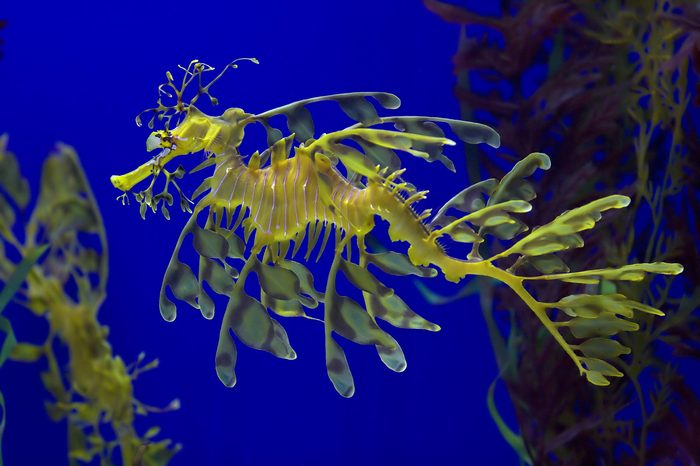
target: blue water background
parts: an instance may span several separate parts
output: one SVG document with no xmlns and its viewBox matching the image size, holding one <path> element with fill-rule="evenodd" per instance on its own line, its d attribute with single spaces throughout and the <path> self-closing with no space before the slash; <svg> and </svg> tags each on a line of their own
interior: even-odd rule
<svg viewBox="0 0 700 466">
<path fill-rule="evenodd" d="M 205 321 L 198 311 L 182 307 L 175 323 L 162 321 L 157 306 L 161 278 L 186 215 L 173 208 L 170 223 L 159 215 L 140 220 L 137 206 L 122 207 L 108 178 L 132 169 L 148 159 L 144 142 L 149 130 L 135 127 L 134 115 L 155 103 L 157 85 L 164 81 L 164 72 L 196 58 L 218 67 L 237 57 L 257 56 L 261 65 L 244 64 L 213 88 L 223 108 L 236 106 L 255 113 L 306 97 L 349 91 L 390 91 L 402 97 L 401 114 L 459 117 L 451 58 L 456 49 L 459 30 L 428 12 L 420 2 L 356 0 L 352 2 L 307 1 L 237 2 L 3 2 L 0 15 L 10 22 L 5 32 L 5 57 L 0 63 L 0 130 L 10 133 L 10 147 L 19 157 L 23 171 L 37 189 L 41 163 L 57 140 L 73 145 L 79 154 L 104 217 L 110 248 L 109 296 L 99 315 L 102 322 L 110 327 L 110 341 L 116 353 L 130 363 L 142 351 L 162 364 L 135 382 L 137 399 L 161 407 L 177 396 L 183 405 L 179 411 L 140 419 L 138 426 L 162 425 L 162 434 L 184 445 L 173 465 L 410 465 L 517 464 L 516 456 L 503 441 L 487 411 L 484 397 L 497 369 L 477 300 L 469 298 L 447 307 L 429 307 L 409 279 L 388 280 L 413 307 L 443 327 L 439 333 L 390 329 L 407 353 L 408 371 L 398 375 L 385 368 L 372 348 L 344 343 L 358 389 L 353 399 L 343 399 L 334 392 L 325 372 L 322 327 L 314 321 L 282 319 L 299 358 L 291 363 L 239 345 L 238 386 L 228 390 L 217 379 L 213 364 L 224 300 L 219 299 L 215 321 Z M 8 428 L 3 442 L 6 465 L 66 464 L 65 425 L 49 422 L 42 405 L 47 396 L 40 383 L 38 367 L 9 364 L 3 368 L 2 385 L 8 404 Z M 437 164 L 409 161 L 409 181 L 431 191 L 430 207 L 437 207 L 467 184 L 461 146 L 452 149 L 456 175 Z M 342 111 L 329 104 L 316 110 L 318 129 L 328 132 L 348 125 Z M 16 313 L 19 339 L 39 338 L 46 329 L 35 327 L 37 320 Z M 264 149 L 261 134 L 255 133 L 246 147 Z M 311 266 L 321 285 L 328 263 Z M 458 290 L 437 278 L 432 285 L 445 292 Z M 185 185 L 190 193 L 199 181 L 190 176 Z M 196 156 L 186 162 L 190 168 L 202 160 Z M 499 404 L 507 407 L 507 399 L 499 392 Z"/>
</svg>

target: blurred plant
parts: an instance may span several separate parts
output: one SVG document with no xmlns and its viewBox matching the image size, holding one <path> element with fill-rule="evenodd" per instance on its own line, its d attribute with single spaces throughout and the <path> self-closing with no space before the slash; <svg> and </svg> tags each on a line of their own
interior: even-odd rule
<svg viewBox="0 0 700 466">
<path fill-rule="evenodd" d="M 16 337 L 11 323 L 6 317 L 2 316 L 2 312 L 15 294 L 20 288 L 31 268 L 43 253 L 46 249 L 43 246 L 30 252 L 25 256 L 10 276 L 5 285 L 0 292 L 0 331 L 4 336 L 0 350 L 0 370 L 8 359 L 12 351 L 16 344 Z M 2 438 L 4 433 L 6 413 L 4 394 L 0 390 L 0 408 L 2 412 L 0 415 L 0 466 L 3 466 L 2 445 Z"/>
<path fill-rule="evenodd" d="M 585 241 L 596 246 L 592 255 L 569 255 L 565 262 L 578 269 L 618 265 L 634 261 L 679 260 L 686 266 L 687 276 L 673 283 L 666 278 L 619 285 L 624 294 L 668 313 L 664 320 L 639 319 L 640 331 L 619 338 L 633 353 L 621 366 L 627 377 L 603 392 L 580 382 L 551 338 L 546 338 L 537 321 L 503 290 L 482 282 L 479 287 L 482 305 L 503 380 L 512 399 L 521 434 L 516 434 L 504 422 L 493 403 L 494 384 L 489 391 L 489 408 L 504 437 L 528 464 L 593 464 L 604 458 L 607 464 L 641 464 L 661 460 L 700 463 L 687 423 L 700 421 L 698 400 L 669 362 L 661 341 L 671 346 L 674 355 L 700 359 L 700 318 L 697 311 L 700 300 L 700 261 L 698 246 L 700 199 L 696 181 L 700 176 L 700 160 L 688 155 L 700 153 L 700 145 L 688 107 L 692 92 L 693 69 L 700 71 L 700 15 L 697 6 L 687 1 L 501 1 L 501 17 L 485 16 L 438 0 L 424 0 L 426 7 L 446 20 L 465 26 L 454 62 L 459 80 L 455 91 L 466 119 L 476 112 L 480 120 L 491 121 L 500 133 L 506 149 L 479 167 L 479 160 L 467 151 L 467 163 L 470 179 L 480 179 L 482 168 L 492 176 L 500 176 L 509 162 L 536 147 L 552 155 L 554 168 L 539 179 L 550 212 L 597 197 L 603 192 L 621 191 L 634 199 L 631 211 L 593 232 Z M 618 284 L 603 280 L 597 290 L 606 294 L 618 291 Z M 509 334 L 502 336 L 508 321 L 488 309 L 510 309 Z M 532 224 L 547 223 L 543 208 L 532 211 Z M 537 291 L 545 296 L 553 291 L 542 288 Z M 427 292 L 428 299 L 446 301 Z M 501 244 L 493 243 L 488 246 L 498 251 Z"/>
<path fill-rule="evenodd" d="M 44 162 L 39 199 L 26 225 L 23 243 L 14 233 L 17 214 L 25 213 L 30 199 L 29 185 L 21 175 L 15 156 L 6 150 L 7 136 L 0 139 L 0 281 L 7 287 L 18 288 L 20 278 L 13 271 L 26 271 L 26 287 L 18 289 L 15 302 L 48 321 L 49 329 L 46 340 L 39 344 L 24 342 L 15 343 L 11 329 L 5 341 L 14 346 L 9 354 L 11 360 L 25 362 L 47 361 L 47 368 L 41 375 L 42 382 L 55 400 L 47 404 L 47 410 L 53 421 L 68 420 L 68 447 L 70 464 L 97 461 L 104 466 L 120 461 L 126 465 L 158 465 L 167 463 L 180 447 L 169 440 L 153 441 L 160 429 L 154 426 L 142 435 L 138 434 L 133 424 L 135 415 L 164 410 L 147 406 L 133 397 L 133 381 L 144 372 L 157 367 L 157 360 L 144 364 L 144 355 L 127 367 L 120 357 L 114 355 L 107 339 L 108 329 L 98 322 L 97 313 L 105 297 L 108 263 L 106 236 L 100 214 L 75 152 L 68 146 L 62 145 Z M 68 371 L 62 370 L 56 352 L 64 345 L 69 356 Z M 48 253 L 33 266 L 29 265 L 45 248 Z M 178 408 L 177 399 L 165 410 Z M 13 258 L 25 259 L 17 268 Z"/>
</svg>

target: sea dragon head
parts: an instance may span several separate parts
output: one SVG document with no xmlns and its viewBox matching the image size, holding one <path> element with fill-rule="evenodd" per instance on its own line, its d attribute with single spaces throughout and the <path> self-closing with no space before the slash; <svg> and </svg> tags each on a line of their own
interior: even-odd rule
<svg viewBox="0 0 700 466">
<path fill-rule="evenodd" d="M 142 217 L 145 213 L 145 205 L 155 211 L 159 200 L 164 199 L 167 203 L 172 203 L 172 197 L 167 192 L 168 185 L 172 183 L 184 199 L 181 203 L 183 210 L 189 210 L 190 200 L 183 195 L 173 178 L 182 178 L 186 170 L 181 166 L 172 174 L 165 169 L 165 165 L 175 157 L 202 151 L 208 154 L 220 154 L 238 147 L 243 139 L 244 120 L 251 115 L 238 108 L 230 108 L 219 116 L 206 115 L 194 105 L 202 95 L 208 96 L 212 105 L 218 105 L 218 100 L 210 94 L 210 87 L 222 77 L 228 69 L 238 67 L 237 62 L 244 61 L 259 62 L 254 58 L 241 58 L 229 63 L 219 74 L 206 84 L 202 83 L 202 75 L 215 69 L 197 60 L 192 60 L 187 67 L 179 66 L 184 72 L 181 83 L 177 84 L 169 70 L 166 74 L 167 82 L 158 86 L 159 96 L 156 107 L 149 108 L 140 113 L 136 118 L 137 125 L 142 126 L 141 116 L 148 113 L 152 114 L 147 126 L 153 130 L 156 120 L 163 122 L 163 129 L 152 131 L 146 141 L 146 148 L 148 152 L 160 150 L 155 156 L 132 171 L 121 175 L 113 175 L 110 179 L 114 187 L 124 192 L 119 198 L 124 203 L 128 203 L 128 193 L 135 185 L 152 176 L 151 184 L 143 191 L 133 194 L 141 206 Z M 164 192 L 154 196 L 152 190 L 155 180 L 162 173 L 167 177 Z M 185 91 L 194 80 L 198 87 L 195 95 L 186 103 L 184 97 Z M 164 105 L 163 96 L 176 99 L 173 105 Z M 176 117 L 175 127 L 171 129 L 172 117 Z"/>
</svg>

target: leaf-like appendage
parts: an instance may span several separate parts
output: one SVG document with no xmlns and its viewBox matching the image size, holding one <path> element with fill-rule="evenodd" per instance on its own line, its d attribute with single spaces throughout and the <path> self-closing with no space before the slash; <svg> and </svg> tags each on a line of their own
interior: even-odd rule
<svg viewBox="0 0 700 466">
<path fill-rule="evenodd" d="M 652 263 L 644 263 L 630 264 L 616 268 L 596 269 L 565 273 L 558 273 L 540 276 L 528 277 L 522 277 L 527 280 L 559 280 L 572 283 L 591 284 L 598 284 L 601 279 L 625 281 L 640 281 L 644 279 L 647 273 L 661 274 L 666 275 L 677 275 L 683 271 L 683 266 L 677 263 L 656 262 Z"/>
<path fill-rule="evenodd" d="M 623 355 L 630 354 L 631 350 L 615 340 L 595 337 L 596 338 L 591 338 L 578 345 L 578 347 L 586 357 L 604 359 L 613 359 Z"/>
<path fill-rule="evenodd" d="M 295 134 L 297 139 L 301 142 L 305 142 L 309 139 L 313 138 L 315 132 L 313 119 L 309 110 L 302 106 L 300 106 L 292 109 L 286 113 L 287 121 L 287 125 L 290 132 Z"/>
<path fill-rule="evenodd" d="M 383 168 L 387 168 L 389 172 L 395 172 L 401 168 L 401 162 L 399 157 L 393 150 L 367 141 L 359 137 L 350 138 L 359 145 L 370 162 Z"/>
<path fill-rule="evenodd" d="M 382 283 L 370 272 L 365 268 L 347 261 L 341 260 L 340 265 L 341 269 L 346 277 L 356 288 L 377 296 L 387 296 L 393 294 L 394 290 L 387 287 Z"/>
<path fill-rule="evenodd" d="M 551 161 L 547 155 L 543 153 L 531 153 L 514 165 L 512 169 L 502 178 L 490 196 L 488 205 L 490 205 L 510 200 L 523 200 L 528 201 L 533 200 L 536 196 L 535 191 L 531 184 L 524 180 L 526 178 L 534 174 L 537 169 L 548 170 L 551 166 Z"/>
<path fill-rule="evenodd" d="M 335 99 L 345 114 L 350 118 L 365 125 L 373 125 L 380 121 L 375 106 L 371 103 L 363 96 L 358 96 L 348 95 L 346 96 L 342 96 Z"/>
<path fill-rule="evenodd" d="M 437 236 L 447 234 L 457 241 L 478 243 L 483 241 L 482 237 L 464 224 L 466 222 L 482 227 L 479 231 L 486 227 L 496 227 L 502 225 L 519 225 L 522 223 L 511 215 L 511 213 L 522 213 L 530 211 L 532 207 L 528 202 L 521 200 L 510 200 L 498 204 L 488 205 L 476 211 L 454 220 L 431 234 Z M 447 216 L 442 216 L 439 223 L 446 222 L 452 218 Z"/>
<path fill-rule="evenodd" d="M 376 349 L 381 360 L 390 370 L 397 372 L 402 372 L 407 368 L 407 363 L 402 349 L 396 340 L 391 337 L 395 347 L 388 347 L 377 345 Z"/>
<path fill-rule="evenodd" d="M 283 359 L 296 359 L 296 354 L 291 347 L 286 333 L 281 325 L 269 316 L 264 306 L 257 300 L 247 295 L 243 290 L 232 295 L 228 303 L 222 326 L 231 328 L 233 332 L 243 343 L 252 348 L 265 351 Z"/>
<path fill-rule="evenodd" d="M 285 268 L 266 264 L 256 261 L 254 269 L 258 276 L 261 289 L 270 296 L 278 300 L 285 300 L 298 299 L 301 288 L 299 279 L 295 273 Z"/>
<path fill-rule="evenodd" d="M 9 195 L 12 200 L 20 209 L 24 209 L 28 205 L 30 194 L 27 180 L 22 176 L 16 158 L 12 152 L 7 151 L 6 147 L 7 141 L 7 135 L 0 136 L 0 189 Z"/>
<path fill-rule="evenodd" d="M 561 214 L 549 223 L 535 229 L 528 235 L 517 242 L 506 251 L 493 257 L 503 257 L 513 254 L 521 254 L 527 256 L 537 256 L 565 250 L 570 248 L 583 246 L 583 241 L 577 233 L 594 227 L 596 223 L 601 217 L 601 213 L 610 209 L 617 209 L 625 207 L 629 204 L 630 199 L 626 196 L 612 195 L 589 203 Z"/>
<path fill-rule="evenodd" d="M 384 272 L 393 275 L 405 276 L 406 275 L 415 275 L 421 277 L 433 277 L 437 276 L 437 270 L 432 268 L 416 266 L 410 260 L 406 254 L 390 251 L 378 253 L 365 253 L 367 260 L 379 268 Z"/>
<path fill-rule="evenodd" d="M 413 311 L 397 294 L 383 297 L 370 296 L 368 301 L 374 313 L 375 317 L 383 320 L 398 328 L 413 329 L 421 329 L 431 331 L 440 331 L 439 326 L 425 319 Z"/>
<path fill-rule="evenodd" d="M 229 268 L 228 270 L 220 265 L 219 262 L 205 258 L 203 261 L 204 266 L 200 268 L 200 278 L 208 283 L 216 293 L 227 296 L 233 290 L 234 282 L 234 278 L 231 274 L 231 272 L 236 270 Z"/>
<path fill-rule="evenodd" d="M 426 148 L 439 148 L 445 145 L 454 145 L 454 142 L 446 138 L 419 134 L 360 127 L 351 127 L 340 131 L 325 134 L 308 146 L 307 150 L 311 153 L 322 152 L 340 160 L 347 169 L 371 179 L 377 177 L 377 171 L 373 165 L 374 161 L 369 153 L 363 154 L 349 146 L 338 144 L 342 141 L 348 139 L 356 142 L 363 141 L 367 144 L 360 144 L 361 147 L 375 148 L 381 148 L 392 151 L 397 150 L 409 153 L 419 158 L 430 159 L 430 153 L 426 152 Z"/>
<path fill-rule="evenodd" d="M 365 345 L 370 344 L 383 346 L 391 348 L 393 345 L 391 337 L 378 327 L 369 315 L 357 302 L 346 296 L 336 295 L 332 302 L 332 307 L 329 311 L 329 320 L 332 330 L 344 337 L 356 343 Z"/>
<path fill-rule="evenodd" d="M 168 286 L 171 290 L 176 298 L 189 304 L 194 308 L 199 309 L 197 299 L 201 291 L 198 280 L 188 265 L 181 262 L 176 258 L 173 258 L 166 271 L 161 288 L 161 296 L 160 300 L 161 306 L 161 314 L 165 320 L 170 321 L 174 320 L 176 316 L 174 307 L 171 301 L 167 298 L 166 291 Z"/>
<path fill-rule="evenodd" d="M 555 303 L 547 304 L 546 307 L 559 309 L 572 318 L 555 323 L 557 327 L 568 327 L 575 338 L 587 339 L 580 344 L 570 344 L 564 340 L 557 340 L 563 345 L 567 346 L 572 357 L 576 359 L 581 369 L 591 383 L 604 386 L 609 384 L 608 377 L 618 377 L 623 375 L 609 362 L 615 362 L 619 356 L 631 353 L 629 348 L 610 338 L 619 333 L 639 330 L 639 325 L 635 322 L 627 319 L 634 319 L 635 311 L 662 316 L 662 312 L 650 306 L 631 300 L 620 294 L 591 295 L 587 294 L 569 295 Z"/>
<path fill-rule="evenodd" d="M 209 229 L 204 229 L 196 227 L 192 229 L 193 239 L 193 246 L 200 256 L 208 258 L 215 258 L 223 260 L 229 255 L 229 245 L 227 239 L 216 232 Z"/>
<path fill-rule="evenodd" d="M 635 331 L 639 330 L 638 324 L 622 319 L 611 313 L 607 313 L 593 319 L 587 318 L 577 317 L 567 321 L 567 327 L 570 328 L 573 335 L 578 338 L 588 338 L 594 336 L 612 336 L 624 331 Z"/>
<path fill-rule="evenodd" d="M 244 259 L 245 255 L 245 244 L 241 238 L 237 235 L 232 232 L 227 236 L 228 248 L 228 257 L 235 259 Z"/>
<path fill-rule="evenodd" d="M 42 171 L 41 188 L 35 211 L 36 220 L 45 227 L 50 238 L 57 239 L 65 232 L 74 230 L 90 233 L 96 233 L 101 227 L 99 213 L 96 206 L 88 199 L 87 195 L 89 188 L 86 181 L 74 150 L 68 146 L 58 145 L 58 151 L 45 160 Z"/>
<path fill-rule="evenodd" d="M 313 275 L 306 266 L 298 262 L 289 260 L 282 260 L 277 265 L 293 272 L 297 277 L 299 281 L 300 289 L 303 294 L 313 298 L 315 302 L 323 302 L 323 294 L 315 289 Z"/>
<path fill-rule="evenodd" d="M 497 185 L 490 194 L 487 205 L 492 205 L 511 200 L 516 200 L 531 201 L 537 196 L 531 183 L 524 179 L 530 177 L 538 169 L 547 170 L 551 167 L 551 162 L 548 156 L 543 153 L 531 153 L 514 165 L 512 169 L 499 181 Z M 502 224 L 494 227 L 485 227 L 479 230 L 479 236 L 490 234 L 500 239 L 510 239 L 527 230 L 527 226 L 518 219 L 513 223 Z"/>
<path fill-rule="evenodd" d="M 222 326 L 217 347 L 215 359 L 215 366 L 218 377 L 223 384 L 228 387 L 233 387 L 236 382 L 235 367 L 237 359 L 237 349 L 233 338 L 230 334 L 229 326 Z"/>
<path fill-rule="evenodd" d="M 395 95 L 382 92 L 360 92 L 329 95 L 306 99 L 291 103 L 253 116 L 250 121 L 262 122 L 267 132 L 267 140 L 268 146 L 272 146 L 275 142 L 283 137 L 283 133 L 269 124 L 269 120 L 274 116 L 283 115 L 287 117 L 287 126 L 292 133 L 296 133 L 296 139 L 302 142 L 314 137 L 314 121 L 306 106 L 313 103 L 328 101 L 334 101 L 338 103 L 343 111 L 352 119 L 364 125 L 372 125 L 377 123 L 377 112 L 373 105 L 367 98 L 373 98 L 383 107 L 389 109 L 399 108 L 400 100 Z"/>
<path fill-rule="evenodd" d="M 432 226 L 445 225 L 451 221 L 445 222 L 446 212 L 450 209 L 455 209 L 464 213 L 471 213 L 483 208 L 486 206 L 486 197 L 495 189 L 498 184 L 497 180 L 492 178 L 487 180 L 482 181 L 469 186 L 451 198 L 448 202 L 443 205 L 434 217 L 430 224 Z"/>
<path fill-rule="evenodd" d="M 274 312 L 275 314 L 286 317 L 308 317 L 305 313 L 299 300 L 295 299 L 283 300 L 273 298 L 263 291 L 261 289 L 261 303 L 266 307 Z"/>
<path fill-rule="evenodd" d="M 435 123 L 445 123 L 460 140 L 466 143 L 473 144 L 486 143 L 493 147 L 500 147 L 500 137 L 497 132 L 488 126 L 482 124 L 460 120 L 430 117 L 401 117 L 383 117 L 382 122 L 393 122 L 396 128 L 402 131 L 434 137 L 444 137 L 444 131 Z M 425 144 L 419 142 L 415 148 L 428 154 L 426 158 L 429 162 L 440 161 L 451 171 L 455 172 L 455 167 L 451 160 L 442 153 L 440 146 Z"/>
<path fill-rule="evenodd" d="M 354 381 L 344 351 L 340 345 L 335 341 L 331 335 L 326 336 L 326 365 L 328 376 L 337 392 L 342 396 L 348 398 L 353 396 L 355 390 Z"/>
<path fill-rule="evenodd" d="M 554 254 L 543 254 L 545 255 L 533 256 L 527 256 L 524 261 L 524 262 L 533 266 L 538 271 L 543 274 L 566 273 L 570 271 L 570 269 L 566 263 L 560 258 Z"/>
<path fill-rule="evenodd" d="M 602 386 L 608 386 L 610 383 L 607 377 L 621 377 L 624 375 L 612 365 L 601 359 L 584 357 L 579 359 L 585 368 L 585 374 L 589 382 L 595 385 Z"/>
</svg>

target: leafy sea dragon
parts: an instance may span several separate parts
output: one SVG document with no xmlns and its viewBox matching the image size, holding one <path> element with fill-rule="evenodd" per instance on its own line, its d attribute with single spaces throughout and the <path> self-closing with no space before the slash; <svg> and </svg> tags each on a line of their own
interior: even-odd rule
<svg viewBox="0 0 700 466">
<path fill-rule="evenodd" d="M 618 294 L 595 295 L 583 293 L 564 297 L 556 302 L 539 302 L 526 287 L 530 281 L 562 281 L 593 285 L 602 279 L 642 281 L 648 273 L 679 274 L 683 266 L 669 263 L 639 263 L 616 268 L 572 272 L 555 253 L 584 245 L 579 232 L 593 228 L 603 212 L 628 206 L 628 196 L 611 195 L 563 213 L 551 221 L 530 231 L 516 215 L 530 211 L 535 189 L 526 179 L 538 169 L 548 169 L 551 161 L 544 153 L 532 153 L 520 161 L 501 180 L 488 179 L 462 190 L 433 215 L 429 209 L 420 213 L 413 207 L 427 196 L 403 179 L 397 150 L 431 161 L 440 161 L 454 172 L 453 164 L 442 153 L 443 146 L 456 144 L 446 137 L 440 125 L 447 126 L 461 141 L 499 147 L 500 137 L 490 126 L 443 118 L 411 116 L 379 117 L 372 99 L 385 109 L 397 109 L 401 101 L 390 93 L 368 92 L 330 95 L 303 100 L 255 115 L 232 107 L 219 116 L 206 115 L 194 105 L 205 94 L 215 106 L 218 102 L 210 93 L 211 86 L 230 68 L 236 68 L 239 60 L 231 63 L 206 85 L 202 76 L 214 68 L 193 59 L 178 85 L 169 71 L 156 107 L 144 111 L 152 113 L 149 128 L 156 120 L 164 122 L 164 129 L 156 130 L 147 138 L 147 150 L 161 149 L 157 156 L 133 171 L 110 179 L 115 187 L 123 191 L 122 202 L 128 202 L 128 192 L 140 182 L 152 176 L 149 187 L 133 195 L 141 206 L 141 215 L 160 208 L 168 219 L 167 205 L 174 203 L 168 188 L 172 184 L 180 195 L 181 208 L 192 213 L 178 240 L 162 283 L 159 311 L 167 322 L 176 319 L 176 307 L 166 292 L 200 310 L 206 319 L 214 317 L 214 303 L 202 284 L 229 298 L 222 322 L 216 356 L 216 371 L 226 386 L 234 386 L 237 352 L 232 333 L 244 344 L 290 360 L 296 357 L 283 326 L 268 314 L 308 317 L 303 308 L 314 309 L 322 302 L 325 335 L 326 363 L 329 378 L 341 396 L 353 396 L 354 382 L 343 350 L 333 337 L 333 332 L 357 343 L 374 345 L 383 363 L 398 373 L 406 368 L 405 357 L 397 341 L 377 325 L 379 318 L 399 328 L 440 329 L 417 314 L 391 289 L 376 279 L 369 265 L 390 274 L 435 277 L 440 270 L 448 281 L 458 282 L 468 275 L 491 277 L 513 289 L 592 384 L 609 385 L 608 377 L 623 376 L 610 362 L 631 350 L 610 337 L 620 332 L 640 329 L 632 319 L 636 311 L 663 316 L 663 312 Z M 182 167 L 171 173 L 164 166 L 178 156 L 204 151 L 207 156 L 192 172 L 214 165 L 213 175 L 205 179 L 192 196 L 198 199 L 193 209 L 176 181 L 185 175 Z M 324 292 L 315 290 L 312 273 L 301 263 L 293 260 L 306 238 L 306 262 L 324 231 L 316 259 L 325 249 L 332 228 L 336 230 L 333 257 Z M 307 106 L 320 101 L 334 101 L 356 124 L 315 138 L 313 120 Z M 408 242 L 407 254 L 391 251 L 369 253 L 365 240 L 374 227 L 376 215 L 388 222 L 390 240 Z M 239 151 L 247 125 L 258 122 L 266 129 L 268 148 L 244 158 Z M 482 258 L 479 246 L 488 234 L 504 240 L 522 236 L 509 247 L 488 258 Z M 445 237 L 473 245 L 466 259 L 448 256 L 438 241 Z M 177 257 L 189 234 L 199 257 L 198 275 Z M 362 293 L 364 305 L 336 291 L 336 278 L 339 271 Z M 259 298 L 248 295 L 243 285 L 253 272 L 261 285 Z M 290 133 L 286 136 L 269 121 L 279 115 L 285 115 Z M 165 175 L 165 189 L 156 195 L 152 191 L 158 175 Z M 193 81 L 199 89 L 187 104 L 184 94 Z M 163 96 L 172 97 L 174 91 L 176 104 L 163 105 Z M 200 226 L 197 218 L 206 211 L 206 225 Z M 359 258 L 353 262 L 354 241 Z M 173 116 L 178 118 L 175 128 L 170 129 Z M 231 264 L 242 260 L 240 270 Z M 242 226 L 243 240 L 237 235 Z"/>
</svg>

